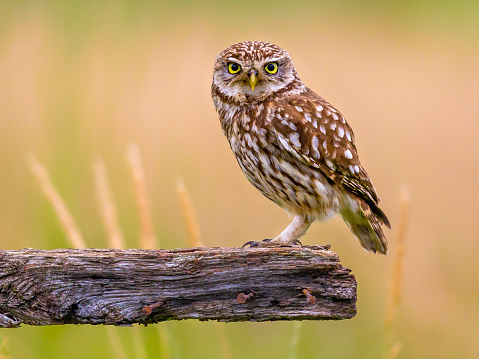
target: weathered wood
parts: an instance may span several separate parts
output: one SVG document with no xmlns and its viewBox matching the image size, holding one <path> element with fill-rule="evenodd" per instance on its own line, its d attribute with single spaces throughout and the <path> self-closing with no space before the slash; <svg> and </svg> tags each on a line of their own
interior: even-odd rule
<svg viewBox="0 0 479 359">
<path fill-rule="evenodd" d="M 356 313 L 356 280 L 349 270 L 341 266 L 338 256 L 327 247 L 313 246 L 296 247 L 251 248 L 193 248 L 169 250 L 137 250 L 73 249 L 41 250 L 31 249 L 0 251 L 0 327 L 18 327 L 21 323 L 33 325 L 78 324 L 96 324 L 129 325 L 135 323 L 148 324 L 166 320 L 196 319 L 203 320 L 238 321 L 306 320 L 343 319 L 352 318 Z"/>
</svg>

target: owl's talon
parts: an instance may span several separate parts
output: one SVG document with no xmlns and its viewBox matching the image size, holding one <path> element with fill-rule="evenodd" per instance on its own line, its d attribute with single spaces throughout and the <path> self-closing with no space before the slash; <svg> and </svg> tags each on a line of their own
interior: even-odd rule
<svg viewBox="0 0 479 359">
<path fill-rule="evenodd" d="M 261 241 L 262 242 L 256 241 L 249 241 L 244 244 L 241 248 L 243 248 L 248 245 L 249 245 L 250 248 L 255 248 L 269 246 L 265 244 L 272 241 L 273 240 L 269 238 L 268 240 L 268 238 Z"/>
<path fill-rule="evenodd" d="M 293 240 L 290 242 L 273 242 L 273 239 L 265 239 L 260 242 L 258 241 L 249 241 L 244 244 L 241 248 L 244 248 L 249 245 L 249 248 L 256 248 L 275 247 L 287 247 L 298 246 L 302 247 L 302 243 L 297 239 Z"/>
<path fill-rule="evenodd" d="M 303 246 L 301 242 L 297 239 L 294 240 L 288 243 L 292 245 L 297 245 L 301 247 Z"/>
<path fill-rule="evenodd" d="M 241 246 L 242 250 L 244 247 L 249 245 L 249 248 L 260 247 L 260 242 L 256 241 L 249 241 L 245 243 L 244 243 L 242 247 Z"/>
</svg>

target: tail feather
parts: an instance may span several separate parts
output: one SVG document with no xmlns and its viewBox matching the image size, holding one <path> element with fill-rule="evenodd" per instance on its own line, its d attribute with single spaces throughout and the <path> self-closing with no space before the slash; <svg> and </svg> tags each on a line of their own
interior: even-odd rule
<svg viewBox="0 0 479 359">
<path fill-rule="evenodd" d="M 346 223 L 365 249 L 374 253 L 378 252 L 383 254 L 387 254 L 388 248 L 387 240 L 381 227 L 381 223 L 390 228 L 390 224 L 384 212 L 377 207 L 373 209 L 364 201 L 360 199 L 355 199 L 355 204 L 354 208 L 349 207 L 342 209 L 342 214 L 343 218 Z"/>
<path fill-rule="evenodd" d="M 370 207 L 375 216 L 380 222 L 381 224 L 385 225 L 390 229 L 391 229 L 391 225 L 385 213 L 376 205 L 372 206 L 371 204 Z"/>
</svg>

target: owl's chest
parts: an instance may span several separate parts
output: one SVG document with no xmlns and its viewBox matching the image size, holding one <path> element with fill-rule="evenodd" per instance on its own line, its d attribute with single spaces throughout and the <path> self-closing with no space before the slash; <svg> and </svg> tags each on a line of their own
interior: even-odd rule
<svg viewBox="0 0 479 359">
<path fill-rule="evenodd" d="M 238 159 L 245 157 L 249 158 L 252 162 L 257 162 L 257 158 L 268 148 L 268 140 L 271 141 L 267 128 L 259 127 L 256 119 L 251 117 L 247 114 L 246 114 L 233 123 L 230 135 L 228 138 L 231 148 Z"/>
<path fill-rule="evenodd" d="M 246 108 L 233 109 L 224 113 L 224 130 L 234 154 L 241 154 L 246 149 L 258 151 L 260 147 L 264 147 L 267 143 L 268 132 L 264 125 L 263 111 L 264 107 L 263 105 Z"/>
</svg>

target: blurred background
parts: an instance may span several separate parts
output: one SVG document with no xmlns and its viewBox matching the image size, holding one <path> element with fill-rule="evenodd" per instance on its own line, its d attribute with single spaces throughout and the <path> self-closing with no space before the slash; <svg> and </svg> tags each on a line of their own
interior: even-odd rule
<svg viewBox="0 0 479 359">
<path fill-rule="evenodd" d="M 0 249 L 17 249 L 28 247 L 48 249 L 70 247 L 55 214 L 28 167 L 26 156 L 33 152 L 45 166 L 76 219 L 89 247 L 107 247 L 106 236 L 98 207 L 91 163 L 99 157 L 105 162 L 128 247 L 138 247 L 139 226 L 131 174 L 124 154 L 129 143 L 137 143 L 142 153 L 155 230 L 163 248 L 187 247 L 185 223 L 175 188 L 178 176 L 182 177 L 194 203 L 206 246 L 240 246 L 246 241 L 274 237 L 290 222 L 288 215 L 253 188 L 241 172 L 222 133 L 210 96 L 213 63 L 218 53 L 231 44 L 246 40 L 266 40 L 288 50 L 303 81 L 343 113 L 355 131 L 360 156 L 382 199 L 382 207 L 391 219 L 393 230 L 387 232 L 392 254 L 386 257 L 364 252 L 340 218 L 311 226 L 303 244 L 331 244 L 345 266 L 351 268 L 358 281 L 358 315 L 352 320 L 333 322 L 304 322 L 301 329 L 290 322 L 225 324 L 219 329 L 211 322 L 184 321 L 150 326 L 133 333 L 131 328 L 118 328 L 126 358 L 147 358 L 381 358 L 387 289 L 396 243 L 400 187 L 406 183 L 412 196 L 405 246 L 402 298 L 394 328 L 395 340 L 403 344 L 398 358 L 479 358 L 479 264 L 477 260 L 479 245 L 479 140 L 479 1 L 314 1 L 168 2 L 124 0 L 42 1 L 0 0 Z M 36 328 L 27 326 L 0 332 L 3 350 L 15 358 L 118 358 L 104 327 L 74 326 Z"/>
</svg>

